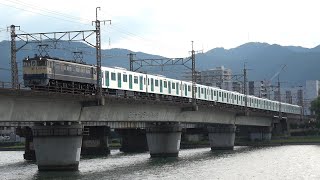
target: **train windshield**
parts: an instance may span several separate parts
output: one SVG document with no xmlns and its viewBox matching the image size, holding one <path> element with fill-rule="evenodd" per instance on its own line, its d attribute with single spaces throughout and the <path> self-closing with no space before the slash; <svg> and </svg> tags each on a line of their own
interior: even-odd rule
<svg viewBox="0 0 320 180">
<path fill-rule="evenodd" d="M 46 66 L 46 64 L 47 66 L 46 61 L 42 60 L 38 60 L 40 61 L 37 61 L 37 66 Z"/>
<path fill-rule="evenodd" d="M 30 67 L 31 66 L 31 62 L 29 61 L 24 61 L 23 63 L 23 67 Z"/>
</svg>

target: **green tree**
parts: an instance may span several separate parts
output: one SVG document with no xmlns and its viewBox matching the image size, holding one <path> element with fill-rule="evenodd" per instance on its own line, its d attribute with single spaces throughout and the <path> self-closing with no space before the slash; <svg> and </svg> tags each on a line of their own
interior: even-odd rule
<svg viewBox="0 0 320 180">
<path fill-rule="evenodd" d="M 310 110 L 315 113 L 315 115 L 318 121 L 320 120 L 320 95 L 318 98 L 311 102 L 311 106 Z"/>
</svg>

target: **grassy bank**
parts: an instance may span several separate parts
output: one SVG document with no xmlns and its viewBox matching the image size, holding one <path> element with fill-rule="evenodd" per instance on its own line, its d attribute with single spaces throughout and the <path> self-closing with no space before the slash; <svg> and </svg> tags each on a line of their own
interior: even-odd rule
<svg viewBox="0 0 320 180">
<path fill-rule="evenodd" d="M 9 142 L 11 143 L 0 143 L 0 151 L 17 151 L 24 150 L 25 146 L 24 143 L 13 143 Z"/>
</svg>

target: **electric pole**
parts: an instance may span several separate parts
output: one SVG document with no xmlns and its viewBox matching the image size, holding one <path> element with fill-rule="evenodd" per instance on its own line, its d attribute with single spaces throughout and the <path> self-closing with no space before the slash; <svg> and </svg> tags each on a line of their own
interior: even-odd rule
<svg viewBox="0 0 320 180">
<path fill-rule="evenodd" d="M 129 58 L 130 66 L 130 71 L 133 71 L 133 56 L 137 55 L 136 54 L 130 53 L 128 54 Z"/>
<path fill-rule="evenodd" d="M 16 44 L 15 38 L 16 38 L 15 28 L 18 27 L 20 31 L 20 26 L 11 25 L 10 27 L 11 37 L 11 81 L 13 90 L 18 88 L 18 69 L 16 59 L 16 51 L 17 53 Z"/>
<path fill-rule="evenodd" d="M 247 102 L 247 85 L 246 87 L 247 81 L 247 76 L 246 61 L 244 64 L 243 74 L 244 74 L 243 78 L 244 76 L 243 83 L 243 89 L 244 87 L 243 91 L 245 96 L 245 115 L 249 114 L 248 113 Z"/>
<path fill-rule="evenodd" d="M 102 87 L 101 64 L 101 39 L 100 20 L 98 20 L 98 8 L 99 10 L 101 9 L 100 7 L 96 7 L 96 20 L 91 23 L 95 23 L 96 31 L 95 29 L 96 35 L 96 52 L 97 70 L 97 91 L 96 94 L 100 100 L 102 97 Z M 111 20 L 104 20 L 102 21 L 104 24 L 108 21 L 111 25 Z"/>
<path fill-rule="evenodd" d="M 282 119 L 281 108 L 281 96 L 280 83 L 281 85 L 280 80 L 280 74 L 278 74 L 278 94 L 279 108 L 279 119 Z"/>
<path fill-rule="evenodd" d="M 193 43 L 195 42 L 191 41 L 192 43 L 191 59 L 192 61 L 192 107 L 196 109 L 196 78 L 195 63 L 195 52 L 193 47 Z"/>
</svg>

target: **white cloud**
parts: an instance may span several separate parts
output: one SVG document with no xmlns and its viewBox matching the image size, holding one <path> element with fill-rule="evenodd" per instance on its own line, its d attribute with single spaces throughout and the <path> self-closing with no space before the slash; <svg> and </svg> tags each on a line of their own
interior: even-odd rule
<svg viewBox="0 0 320 180">
<path fill-rule="evenodd" d="M 287 45 L 298 45 L 312 47 L 320 44 L 320 38 L 318 34 L 320 27 L 317 22 L 320 14 L 318 1 L 314 0 L 246 0 L 201 0 L 195 1 L 187 0 L 183 1 L 175 0 L 139 0 L 131 1 L 127 0 L 91 1 L 69 1 L 61 0 L 51 1 L 33 0 L 11 4 L 4 0 L 0 5 L 2 14 L 7 14 L 8 18 L 0 18 L 0 24 L 12 23 L 23 24 L 25 29 L 35 32 L 39 30 L 46 31 L 85 29 L 92 28 L 91 21 L 95 19 L 95 7 L 100 6 L 99 19 L 112 19 L 113 25 L 105 26 L 103 31 L 104 47 L 108 47 L 108 39 L 111 38 L 112 46 L 163 55 L 173 57 L 186 56 L 191 47 L 190 41 L 194 40 L 196 49 L 203 49 L 207 50 L 216 47 L 232 48 L 248 41 L 257 41 Z M 38 8 L 46 8 L 35 13 L 21 11 L 1 5 L 7 4 L 21 8 L 21 3 L 33 4 Z M 62 14 L 51 13 L 48 11 L 57 11 Z M 35 22 L 45 22 L 41 25 Z M 56 19 L 51 16 L 60 18 Z"/>
</svg>

